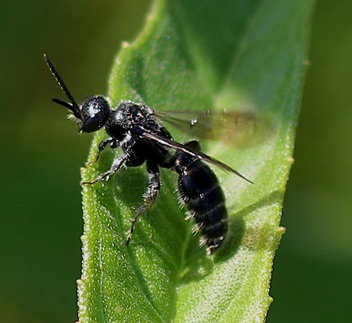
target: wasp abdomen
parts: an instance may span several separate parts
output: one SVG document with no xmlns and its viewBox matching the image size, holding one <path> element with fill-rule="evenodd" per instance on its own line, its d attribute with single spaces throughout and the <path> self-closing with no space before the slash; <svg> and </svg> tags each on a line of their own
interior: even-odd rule
<svg viewBox="0 0 352 323">
<path fill-rule="evenodd" d="M 198 158 L 188 155 L 190 154 L 181 153 L 176 157 L 175 170 L 179 174 L 178 187 L 181 201 L 187 205 L 188 211 L 190 217 L 194 218 L 196 223 L 195 232 L 200 232 L 202 236 L 200 242 L 203 246 L 204 243 L 207 247 L 207 253 L 211 254 L 223 244 L 227 231 L 227 211 L 225 205 L 225 198 L 216 176 L 211 169 Z"/>
</svg>

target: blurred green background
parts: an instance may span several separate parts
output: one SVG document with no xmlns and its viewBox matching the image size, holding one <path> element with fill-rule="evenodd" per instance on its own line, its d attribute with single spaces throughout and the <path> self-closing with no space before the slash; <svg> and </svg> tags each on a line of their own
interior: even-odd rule
<svg viewBox="0 0 352 323">
<path fill-rule="evenodd" d="M 125 0 L 115 1 L 44 1 L 40 0 L 26 1 L 1 2 L 0 37 L 0 98 L 1 102 L 0 137 L 1 153 L 0 223 L 1 227 L 0 244 L 0 322 L 73 322 L 76 318 L 76 280 L 80 275 L 81 249 L 80 237 L 82 230 L 79 168 L 84 164 L 87 157 L 91 136 L 78 136 L 74 124 L 65 121 L 66 111 L 49 102 L 53 96 L 60 97 L 60 91 L 47 70 L 42 57 L 44 52 L 48 53 L 78 101 L 91 94 L 106 93 L 109 70 L 122 40 L 133 40 L 143 25 L 150 1 Z M 274 301 L 269 311 L 268 322 L 352 322 L 352 170 L 352 125 L 352 2 L 348 0 L 333 1 L 322 0 L 317 3 L 314 18 L 310 54 L 311 65 L 307 76 L 295 153 L 296 162 L 293 167 L 287 191 L 282 222 L 287 229 L 276 257 L 271 291 Z"/>
</svg>

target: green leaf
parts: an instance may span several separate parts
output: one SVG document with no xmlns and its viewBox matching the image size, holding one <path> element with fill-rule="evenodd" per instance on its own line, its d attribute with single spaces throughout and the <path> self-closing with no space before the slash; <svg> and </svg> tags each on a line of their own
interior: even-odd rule
<svg viewBox="0 0 352 323">
<path fill-rule="evenodd" d="M 252 185 L 237 177 L 215 169 L 225 193 L 229 215 L 229 231 L 226 244 L 210 257 L 198 245 L 199 238 L 191 233 L 191 223 L 184 220 L 186 210 L 179 208 L 176 189 L 177 176 L 169 170 L 162 169 L 162 189 L 156 205 L 140 218 L 130 246 L 126 247 L 125 240 L 135 208 L 141 204 L 147 181 L 145 167 L 122 169 L 108 181 L 83 187 L 84 234 L 83 238 L 83 266 L 82 277 L 78 284 L 80 321 L 88 322 L 264 322 L 271 299 L 268 293 L 274 255 L 284 231 L 279 225 L 285 187 L 292 162 L 293 144 L 304 75 L 309 28 L 308 21 L 314 4 L 314 0 L 219 0 L 160 0 L 155 2 L 146 26 L 135 42 L 123 45 L 111 73 L 109 95 L 115 107 L 120 100 L 131 100 L 144 103 L 156 109 L 169 110 L 255 110 L 262 120 L 268 120 L 272 134 L 259 143 L 243 149 L 219 142 L 202 142 L 204 152 L 226 163 L 254 181 Z M 91 180 L 109 168 L 113 159 L 119 151 L 106 150 L 98 163 L 82 170 L 83 180 Z M 107 135 L 102 130 L 95 136 L 89 160 L 94 160 L 99 142 Z M 176 141 L 188 140 L 184 135 L 170 128 Z"/>
</svg>

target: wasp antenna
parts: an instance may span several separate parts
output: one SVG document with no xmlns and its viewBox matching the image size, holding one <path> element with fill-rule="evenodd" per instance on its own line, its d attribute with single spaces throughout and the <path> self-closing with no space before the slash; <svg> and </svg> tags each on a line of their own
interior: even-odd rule
<svg viewBox="0 0 352 323">
<path fill-rule="evenodd" d="M 72 104 L 73 103 L 63 101 L 59 99 L 55 99 L 55 98 L 50 101 L 52 101 L 70 110 L 76 115 L 75 113 L 76 111 Z M 78 117 L 80 116 L 75 116 Z"/>
<path fill-rule="evenodd" d="M 80 113 L 79 106 L 76 102 L 62 79 L 51 62 L 47 54 L 45 52 L 44 57 L 44 59 L 47 65 L 54 77 L 58 83 L 62 90 L 70 101 L 72 103 L 67 103 L 63 101 L 57 99 L 53 99 L 54 102 L 60 105 L 64 106 L 72 111 L 75 116 L 80 119 L 81 117 Z"/>
</svg>

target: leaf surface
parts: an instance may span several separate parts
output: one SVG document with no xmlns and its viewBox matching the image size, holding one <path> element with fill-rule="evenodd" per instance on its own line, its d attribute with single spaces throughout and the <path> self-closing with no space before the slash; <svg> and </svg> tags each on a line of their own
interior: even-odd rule
<svg viewBox="0 0 352 323">
<path fill-rule="evenodd" d="M 125 246 L 126 234 L 135 210 L 141 203 L 147 180 L 145 167 L 123 169 L 108 181 L 83 187 L 84 234 L 83 238 L 83 264 L 82 277 L 78 284 L 80 321 L 88 322 L 264 322 L 270 304 L 269 287 L 274 255 L 284 231 L 279 225 L 285 188 L 292 161 L 293 145 L 304 76 L 309 28 L 308 22 L 314 2 L 309 0 L 233 1 L 160 0 L 155 2 L 144 29 L 135 42 L 123 45 L 111 72 L 109 95 L 115 107 L 122 99 L 141 102 L 159 110 L 199 110 L 230 111 L 247 110 L 254 111 L 270 127 L 270 134 L 258 144 L 240 148 L 234 146 L 217 141 L 201 142 L 204 152 L 226 163 L 253 181 L 253 185 L 233 175 L 214 169 L 225 192 L 229 216 L 229 231 L 226 244 L 210 258 L 198 244 L 199 238 L 191 233 L 192 223 L 184 221 L 186 209 L 180 209 L 176 191 L 177 175 L 168 170 L 161 170 L 162 188 L 156 205 L 141 217 L 129 248 Z M 91 180 L 109 168 L 113 159 L 121 151 L 109 150 L 103 153 L 99 163 L 82 170 L 83 180 Z M 99 142 L 107 136 L 102 130 L 95 136 L 89 160 L 94 160 Z M 168 127 L 175 139 L 180 142 L 190 139 L 180 132 Z"/>
</svg>

